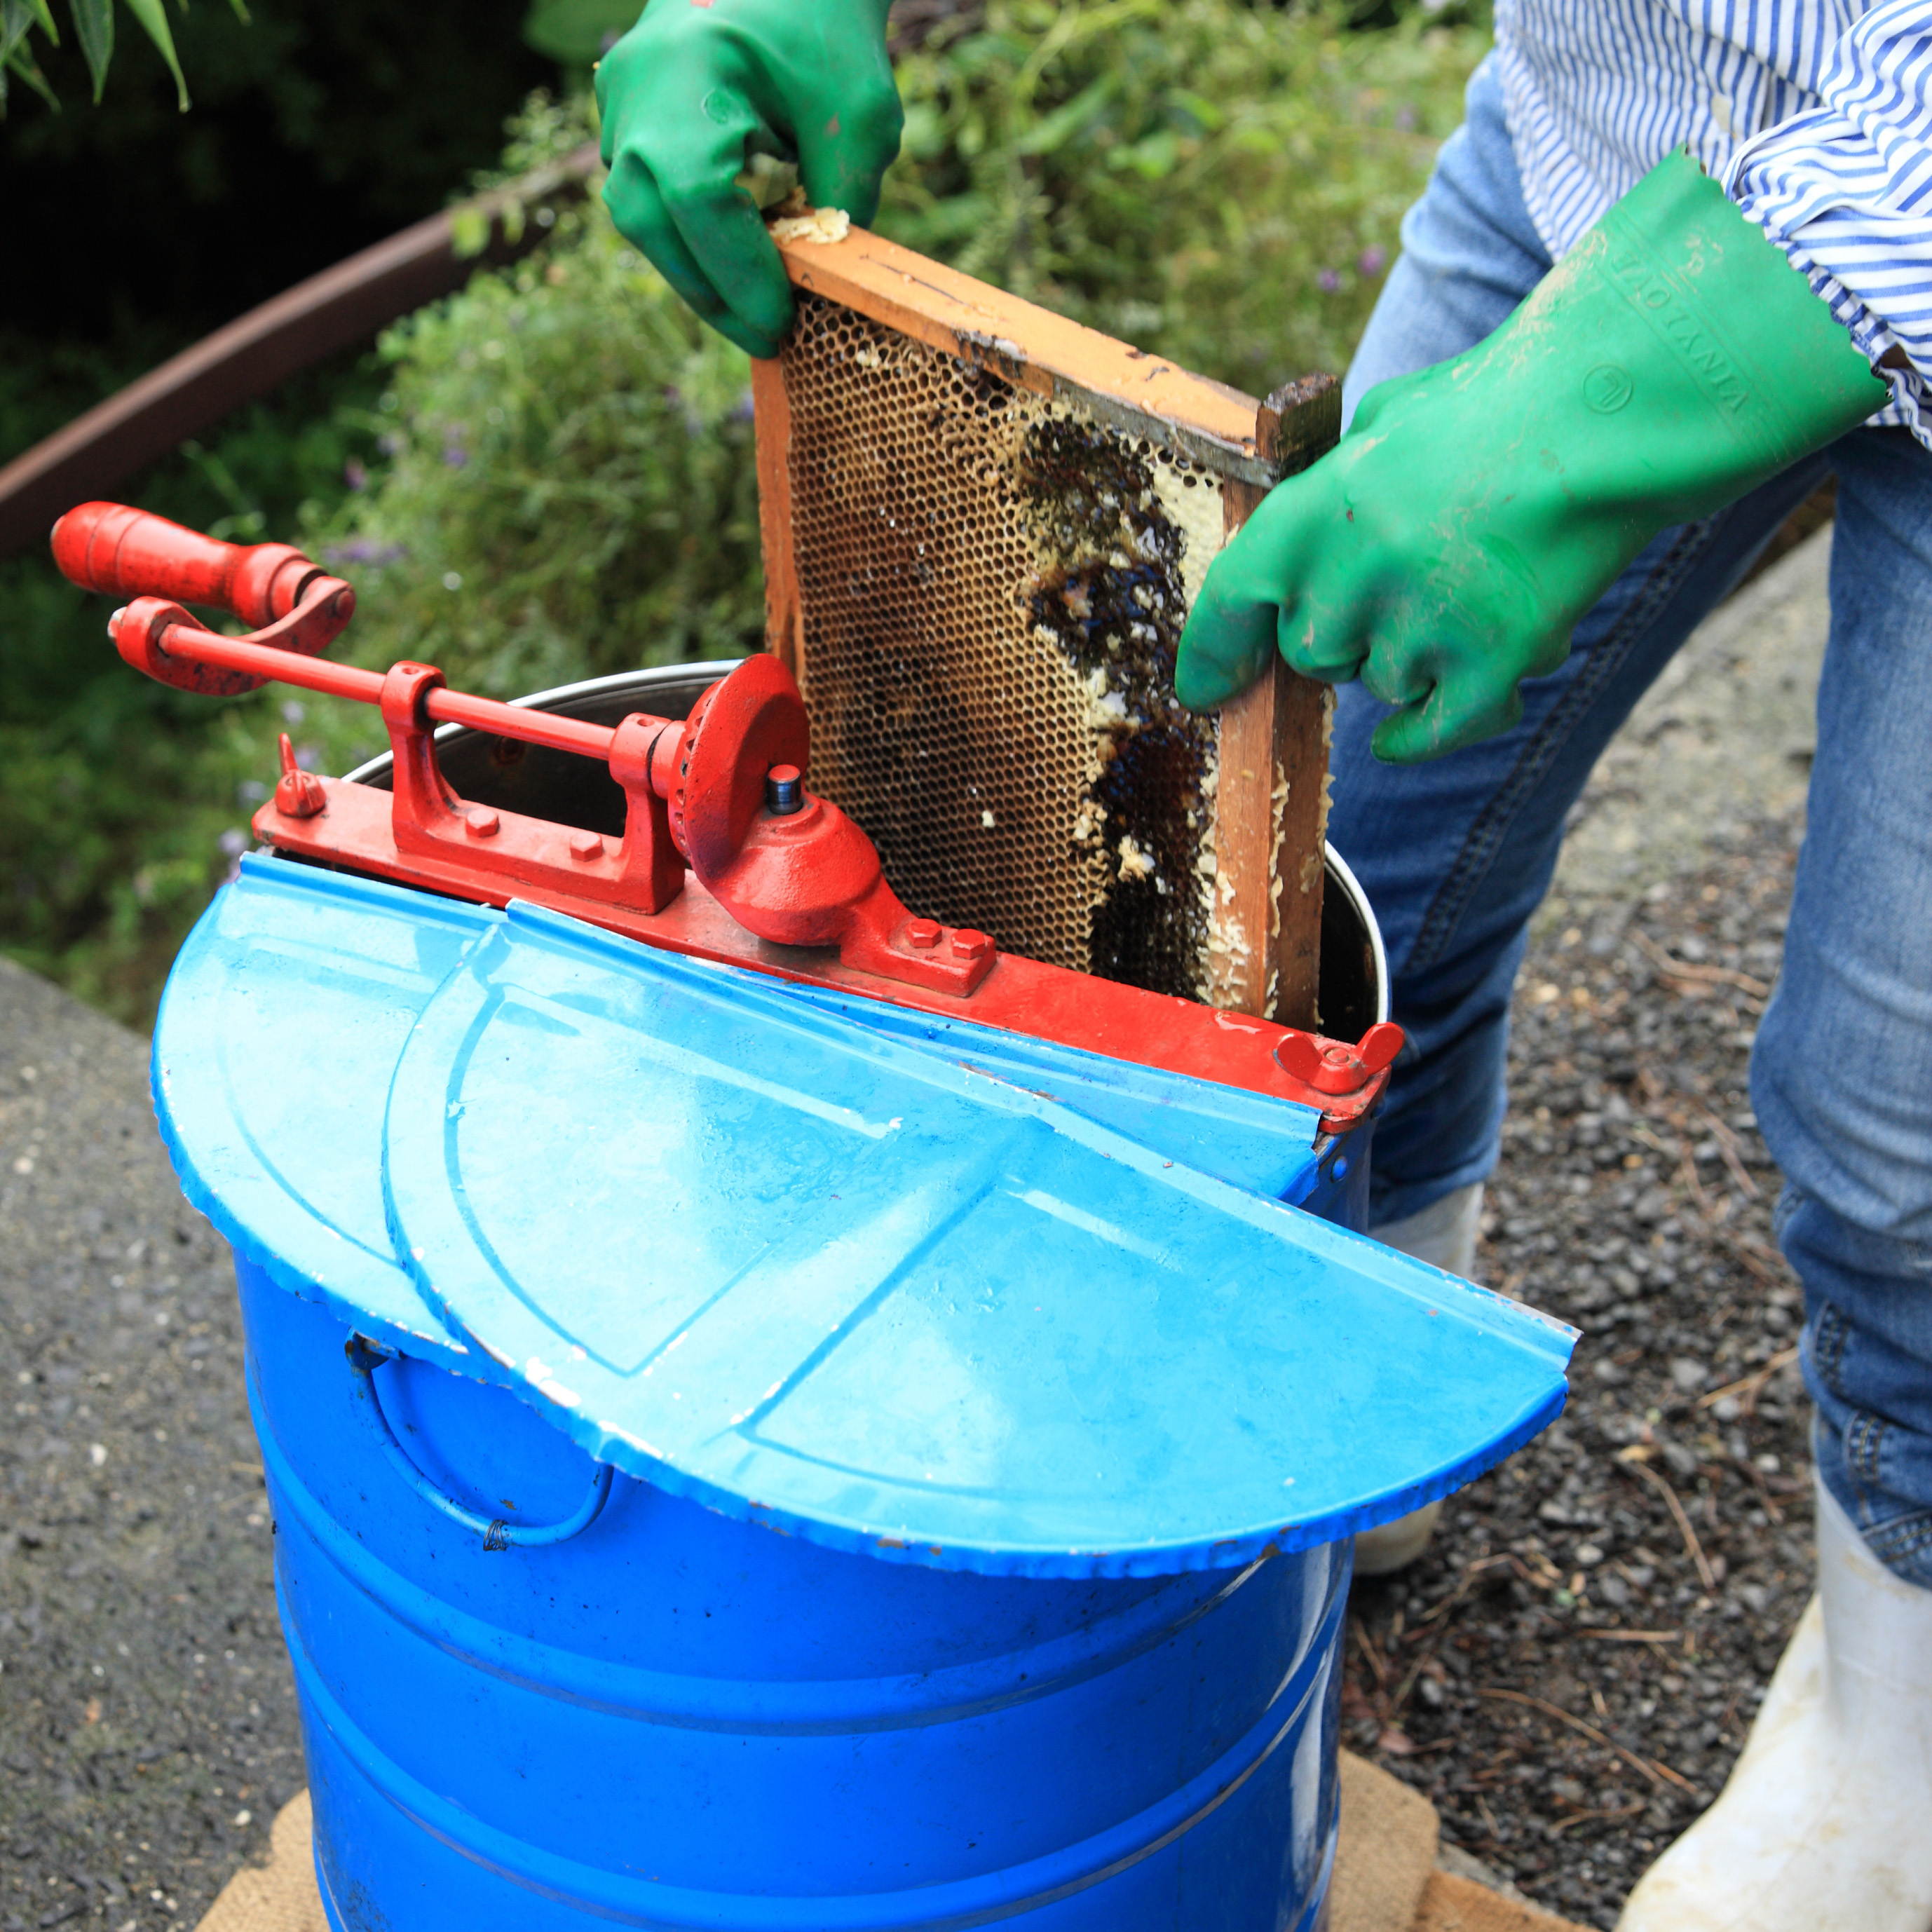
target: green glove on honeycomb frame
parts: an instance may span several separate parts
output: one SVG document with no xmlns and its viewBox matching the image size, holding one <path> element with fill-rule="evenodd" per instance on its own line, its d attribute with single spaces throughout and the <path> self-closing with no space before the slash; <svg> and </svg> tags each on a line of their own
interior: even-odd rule
<svg viewBox="0 0 1932 1932">
<path fill-rule="evenodd" d="M 1374 754 L 1394 764 L 1432 758 L 1510 728 L 1522 716 L 1520 680 L 1553 672 L 1568 656 L 1574 627 L 1660 530 L 1712 514 L 1867 419 L 1889 393 L 1807 280 L 1686 152 L 1671 155 L 1612 208 L 1500 328 L 1464 354 L 1372 389 L 1337 448 L 1273 490 L 1210 568 L 1184 631 L 1176 668 L 1176 694 L 1196 711 L 1218 706 L 1258 677 L 1274 647 L 1297 671 L 1331 683 L 1356 678 L 1396 711 L 1376 729 Z"/>
<path fill-rule="evenodd" d="M 755 357 L 775 356 L 794 316 L 790 284 L 751 194 L 738 178 L 760 155 L 795 164 L 806 196 L 814 206 L 841 208 L 862 226 L 875 215 L 884 171 L 897 154 L 903 118 L 885 38 L 889 0 L 650 0 L 637 24 L 598 64 L 595 81 L 608 177 L 603 196 L 616 226 L 699 315 Z"/>
</svg>

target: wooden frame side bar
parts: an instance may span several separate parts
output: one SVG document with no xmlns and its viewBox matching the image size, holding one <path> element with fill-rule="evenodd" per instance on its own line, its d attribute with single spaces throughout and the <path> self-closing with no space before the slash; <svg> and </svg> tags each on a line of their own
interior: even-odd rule
<svg viewBox="0 0 1932 1932">
<path fill-rule="evenodd" d="M 1316 1030 L 1331 688 L 1292 671 L 1276 655 L 1267 675 L 1222 709 L 1215 828 L 1216 940 L 1209 959 L 1212 1004 L 1310 1031 Z M 1278 389 L 1256 412 L 1257 453 L 1290 471 L 1305 467 L 1338 438 L 1340 389 L 1332 377 L 1317 376 Z M 1258 506 L 1264 491 L 1232 481 L 1222 488 L 1226 526 L 1231 538 Z"/>
</svg>

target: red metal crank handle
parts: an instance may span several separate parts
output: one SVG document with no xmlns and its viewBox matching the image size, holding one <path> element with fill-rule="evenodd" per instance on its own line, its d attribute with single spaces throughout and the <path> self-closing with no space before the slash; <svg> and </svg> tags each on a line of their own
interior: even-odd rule
<svg viewBox="0 0 1932 1932">
<path fill-rule="evenodd" d="M 238 673 L 252 680 L 274 680 L 326 694 L 380 706 L 386 674 L 245 640 L 225 638 L 202 629 L 178 606 L 158 598 L 142 597 L 115 614 L 108 627 L 118 650 L 129 664 L 166 683 L 176 682 L 168 671 L 182 662 Z M 424 692 L 422 706 L 428 717 L 609 762 L 614 730 L 437 687 Z"/>
<path fill-rule="evenodd" d="M 214 539 L 156 515 L 124 506 L 96 501 L 82 505 L 62 518 L 54 527 L 51 543 L 56 561 L 65 575 L 82 588 L 126 597 L 149 596 L 222 609 L 257 630 L 289 615 L 322 571 L 299 551 L 286 543 L 238 546 Z"/>
</svg>

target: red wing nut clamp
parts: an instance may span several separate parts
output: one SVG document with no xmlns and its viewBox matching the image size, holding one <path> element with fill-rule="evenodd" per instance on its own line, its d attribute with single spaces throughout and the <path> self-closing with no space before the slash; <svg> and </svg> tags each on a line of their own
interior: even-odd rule
<svg viewBox="0 0 1932 1932">
<path fill-rule="evenodd" d="M 1324 1132 L 1341 1132 L 1372 1106 L 1385 1089 L 1390 1068 L 1406 1042 L 1402 1028 L 1390 1022 L 1382 1022 L 1372 1025 L 1354 1047 L 1298 1030 L 1290 1030 L 1276 1046 L 1275 1058 L 1284 1072 L 1321 1098 Z"/>
</svg>

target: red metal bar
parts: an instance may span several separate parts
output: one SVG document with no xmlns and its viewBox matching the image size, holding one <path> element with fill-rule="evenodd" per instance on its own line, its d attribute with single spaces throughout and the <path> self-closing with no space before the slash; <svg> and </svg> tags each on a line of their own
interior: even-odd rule
<svg viewBox="0 0 1932 1932">
<path fill-rule="evenodd" d="M 532 710 L 470 694 L 450 691 L 446 687 L 431 690 L 424 700 L 424 710 L 431 719 L 458 724 L 524 742 L 609 761 L 616 734 L 613 728 Z"/>
<path fill-rule="evenodd" d="M 164 657 L 242 673 L 254 678 L 281 681 L 324 694 L 379 705 L 384 680 L 379 673 L 238 639 L 228 638 L 200 628 L 190 620 L 176 620 L 159 627 L 153 644 Z M 117 614 L 110 624 L 110 634 L 119 646 L 129 630 L 150 614 L 141 607 L 151 601 L 144 598 Z"/>
<path fill-rule="evenodd" d="M 1323 1058 L 1336 1044 L 1269 1022 L 1001 952 L 977 984 L 950 991 L 849 963 L 836 947 L 774 944 L 752 934 L 694 877 L 655 909 L 592 896 L 598 872 L 614 864 L 616 854 L 574 859 L 566 842 L 586 836 L 504 812 L 488 844 L 551 840 L 560 856 L 552 880 L 533 887 L 526 866 L 493 873 L 478 869 L 476 852 L 452 843 L 406 850 L 398 843 L 392 798 L 364 784 L 322 778 L 326 810 L 298 814 L 286 812 L 279 794 L 256 812 L 255 836 L 277 850 L 496 908 L 526 899 L 657 947 L 936 1014 L 1294 1101 L 1318 1111 L 1324 1133 L 1346 1132 L 1381 1100 L 1401 1034 L 1392 1025 L 1375 1028 L 1359 1048 L 1340 1048 L 1356 1083 L 1347 1091 L 1324 1090 L 1295 1071 L 1297 1044 Z"/>
<path fill-rule="evenodd" d="M 230 638 L 202 629 L 184 617 L 159 627 L 152 638 L 155 647 L 167 658 L 289 683 L 325 694 L 380 706 L 385 680 L 382 674 L 243 639 Z M 608 762 L 615 735 L 614 730 L 438 687 L 427 692 L 422 705 L 427 717 Z M 136 604 L 116 615 L 110 628 L 118 644 L 123 628 L 149 615 Z"/>
</svg>

